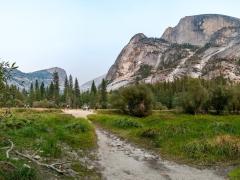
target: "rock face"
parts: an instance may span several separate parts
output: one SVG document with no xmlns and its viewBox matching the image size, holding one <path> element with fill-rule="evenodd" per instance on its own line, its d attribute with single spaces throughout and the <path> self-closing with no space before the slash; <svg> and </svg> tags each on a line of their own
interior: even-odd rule
<svg viewBox="0 0 240 180">
<path fill-rule="evenodd" d="M 205 15 L 188 16 L 181 19 L 177 26 L 172 28 L 168 28 L 163 34 L 161 38 L 149 38 L 142 34 L 136 34 L 123 49 L 108 72 L 106 78 L 110 83 L 108 87 L 109 90 L 116 89 L 120 87 L 136 81 L 141 81 L 150 83 L 154 83 L 160 81 L 172 81 L 175 79 L 186 75 L 194 77 L 200 77 L 208 79 L 221 75 L 225 76 L 234 81 L 240 81 L 240 19 L 222 15 L 209 14 Z"/>
<path fill-rule="evenodd" d="M 56 67 L 48 69 L 42 70 L 41 70 L 29 73 L 25 73 L 18 70 L 14 70 L 12 73 L 12 75 L 11 80 L 7 83 L 15 85 L 19 88 L 21 89 L 25 88 L 27 91 L 30 87 L 31 83 L 35 83 L 36 80 L 38 80 L 39 84 L 44 81 L 45 87 L 49 86 L 52 80 L 52 76 L 54 72 L 58 72 L 59 77 L 60 89 L 61 90 L 63 90 L 65 78 L 67 75 L 65 70 L 57 67 Z"/>
<path fill-rule="evenodd" d="M 207 14 L 205 15 L 189 16 L 182 18 L 176 27 L 172 28 L 171 27 L 167 28 L 167 29 L 162 36 L 162 38 L 172 43 L 178 43 L 180 44 L 185 43 L 189 43 L 189 44 L 202 46 L 209 42 L 210 39 L 213 34 L 219 30 L 225 27 L 235 27 L 240 26 L 240 22 L 239 19 L 227 16 L 221 15 L 211 14 Z"/>
<path fill-rule="evenodd" d="M 85 83 L 80 86 L 80 88 L 81 92 L 85 92 L 91 89 L 92 82 L 94 81 L 94 82 L 97 88 L 101 83 L 104 78 L 105 80 L 106 74 L 103 75 L 98 77 Z"/>
</svg>

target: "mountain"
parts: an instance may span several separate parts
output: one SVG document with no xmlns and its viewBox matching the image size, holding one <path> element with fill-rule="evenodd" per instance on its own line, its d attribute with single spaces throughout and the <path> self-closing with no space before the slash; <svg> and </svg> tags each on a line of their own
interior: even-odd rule
<svg viewBox="0 0 240 180">
<path fill-rule="evenodd" d="M 105 80 L 106 74 L 103 75 L 98 77 L 85 83 L 80 86 L 80 88 L 81 92 L 85 92 L 91 89 L 92 82 L 94 81 L 94 82 L 97 88 L 101 83 L 104 78 Z"/>
<path fill-rule="evenodd" d="M 67 76 L 66 71 L 63 69 L 57 67 L 53 67 L 55 68 L 46 69 L 33 72 L 29 73 L 25 73 L 20 71 L 21 70 L 15 70 L 13 71 L 11 76 L 12 76 L 8 83 L 11 84 L 15 85 L 21 89 L 25 88 L 26 89 L 28 90 L 30 87 L 31 83 L 35 83 L 36 80 L 38 80 L 39 84 L 44 81 L 45 87 L 48 86 L 49 86 L 52 80 L 52 76 L 54 72 L 58 72 L 59 77 L 60 89 L 63 90 L 65 77 Z"/>
<path fill-rule="evenodd" d="M 109 70 L 106 76 L 106 80 L 110 82 L 108 86 L 108 90 L 115 89 L 137 81 L 152 83 L 163 81 L 172 81 L 176 78 L 179 78 L 187 75 L 195 78 L 200 77 L 207 79 L 222 75 L 233 81 L 240 81 L 240 19 L 233 17 L 223 15 L 211 14 L 203 14 L 205 15 L 187 16 L 182 18 L 176 26 L 167 28 L 161 38 L 149 38 L 141 33 L 132 37 L 130 41 L 122 50 L 114 63 Z"/>
</svg>

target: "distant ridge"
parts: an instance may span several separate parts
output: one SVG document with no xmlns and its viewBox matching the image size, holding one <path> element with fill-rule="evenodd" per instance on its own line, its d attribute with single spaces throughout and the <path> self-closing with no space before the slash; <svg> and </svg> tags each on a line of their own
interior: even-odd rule
<svg viewBox="0 0 240 180">
<path fill-rule="evenodd" d="M 94 81 L 97 88 L 101 83 L 104 78 L 105 80 L 106 74 L 103 75 L 102 75 L 96 78 L 85 83 L 80 86 L 80 90 L 83 92 L 85 92 L 89 90 L 90 90 L 93 80 Z"/>
<path fill-rule="evenodd" d="M 55 71 L 58 72 L 59 76 L 60 89 L 62 90 L 64 86 L 64 82 L 65 78 L 67 75 L 65 70 L 61 68 L 57 67 L 53 67 L 48 69 L 40 70 L 28 73 L 25 73 L 19 70 L 15 70 L 12 72 L 12 76 L 8 83 L 11 85 L 16 85 L 19 89 L 23 89 L 24 87 L 27 91 L 30 87 L 31 83 L 35 83 L 36 79 L 37 81 L 38 79 L 39 83 L 44 82 L 45 86 L 49 86 L 52 80 L 52 76 Z"/>
</svg>

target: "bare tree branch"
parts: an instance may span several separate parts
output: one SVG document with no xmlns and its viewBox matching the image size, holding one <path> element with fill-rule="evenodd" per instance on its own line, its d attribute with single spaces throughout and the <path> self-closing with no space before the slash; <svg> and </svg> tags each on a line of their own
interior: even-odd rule
<svg viewBox="0 0 240 180">
<path fill-rule="evenodd" d="M 70 162 L 56 163 L 50 164 L 42 163 L 35 159 L 30 155 L 21 153 L 19 151 L 15 150 L 15 153 L 18 155 L 28 159 L 40 166 L 41 166 L 52 169 L 53 170 L 61 174 L 67 173 L 66 172 L 65 170 L 61 170 L 61 169 L 54 166 L 58 165 L 62 165 L 67 163 L 71 163 Z"/>
<path fill-rule="evenodd" d="M 9 157 L 9 153 L 13 150 L 14 146 L 13 142 L 11 140 L 7 140 L 9 141 L 11 145 L 9 149 L 6 151 L 6 156 L 8 160 L 10 156 Z"/>
</svg>

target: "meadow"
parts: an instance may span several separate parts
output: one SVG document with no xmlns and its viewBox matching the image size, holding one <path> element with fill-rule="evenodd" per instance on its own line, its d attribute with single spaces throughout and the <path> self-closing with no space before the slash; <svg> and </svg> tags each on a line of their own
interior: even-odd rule
<svg viewBox="0 0 240 180">
<path fill-rule="evenodd" d="M 6 116 L 3 116 L 3 109 L 0 124 L 0 179 L 51 179 L 49 178 L 71 179 L 85 177 L 89 177 L 95 179 L 99 179 L 99 175 L 95 169 L 91 167 L 91 162 L 95 159 L 94 151 L 96 147 L 96 136 L 93 128 L 86 119 L 76 118 L 70 115 L 63 114 L 60 110 L 34 110 L 16 109 Z M 7 152 L 8 150 L 9 157 L 7 157 Z"/>
<path fill-rule="evenodd" d="M 226 167 L 230 165 L 236 167 L 240 165 L 240 115 L 223 115 L 219 116 L 213 115 L 191 115 L 173 112 L 161 111 L 163 112 L 155 111 L 152 115 L 143 118 L 139 118 L 126 115 L 118 114 L 115 112 L 103 111 L 99 111 L 98 114 L 88 116 L 88 118 L 101 127 L 111 131 L 121 137 L 141 146 L 155 151 L 161 154 L 162 157 L 182 163 L 185 163 L 201 167 L 208 166 L 217 166 Z M 235 170 L 232 174 L 239 177 L 239 170 Z"/>
</svg>

